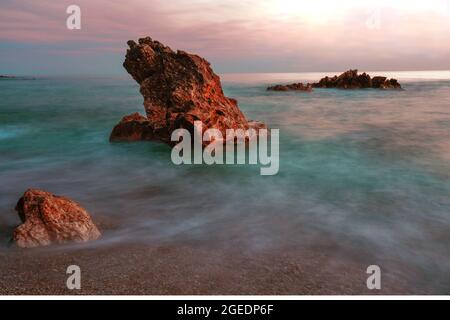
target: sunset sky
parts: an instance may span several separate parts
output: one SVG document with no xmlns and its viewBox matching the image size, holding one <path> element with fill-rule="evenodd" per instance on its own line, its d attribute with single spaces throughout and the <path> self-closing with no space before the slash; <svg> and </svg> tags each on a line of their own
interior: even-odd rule
<svg viewBox="0 0 450 320">
<path fill-rule="evenodd" d="M 126 51 L 126 41 L 148 35 L 172 47 L 201 55 L 211 62 L 216 72 L 290 72 L 313 71 L 340 71 L 351 67 L 363 70 L 450 70 L 450 0 L 347 1 L 321 0 L 310 1 L 282 0 L 231 0 L 227 1 L 201 0 L 95 0 L 39 0 L 0 0 L 0 74 L 126 74 L 121 65 Z M 82 30 L 67 30 L 66 25 L 66 7 L 76 3 L 81 9 Z"/>
</svg>

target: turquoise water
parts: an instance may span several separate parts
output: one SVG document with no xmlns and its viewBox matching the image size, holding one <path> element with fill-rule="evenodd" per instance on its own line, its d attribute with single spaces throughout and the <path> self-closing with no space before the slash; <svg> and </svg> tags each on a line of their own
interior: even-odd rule
<svg viewBox="0 0 450 320">
<path fill-rule="evenodd" d="M 270 127 L 280 129 L 280 170 L 277 176 L 259 176 L 259 166 L 174 166 L 170 160 L 170 148 L 160 143 L 108 143 L 110 130 L 124 114 L 143 111 L 142 100 L 136 84 L 129 78 L 38 78 L 34 80 L 0 80 L 0 226 L 5 244 L 12 227 L 20 223 L 13 207 L 26 188 L 35 187 L 71 197 L 88 209 L 97 220 L 109 226 L 98 245 L 134 241 L 154 243 L 179 243 L 245 252 L 293 248 L 329 251 L 337 259 L 353 259 L 378 265 L 407 282 L 408 286 L 421 292 L 450 294 L 450 76 L 429 73 L 397 74 L 406 91 L 382 91 L 370 90 L 350 91 L 319 89 L 310 94 L 298 92 L 280 93 L 265 91 L 266 85 L 282 82 L 316 80 L 318 75 L 305 74 L 225 75 L 223 82 L 226 94 L 237 99 L 247 118 L 265 121 Z"/>
</svg>

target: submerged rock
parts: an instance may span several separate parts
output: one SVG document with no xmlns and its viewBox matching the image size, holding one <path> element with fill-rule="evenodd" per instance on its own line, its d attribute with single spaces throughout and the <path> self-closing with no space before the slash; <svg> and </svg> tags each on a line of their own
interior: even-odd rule
<svg viewBox="0 0 450 320">
<path fill-rule="evenodd" d="M 91 219 L 89 213 L 75 202 L 65 197 L 55 195 L 48 192 L 36 189 L 28 189 L 19 200 L 16 206 L 16 209 L 23 223 L 14 230 L 12 239 L 19 247 L 28 248 L 58 244 L 69 242 L 84 242 L 97 239 L 101 236 L 99 231 Z"/>
<path fill-rule="evenodd" d="M 253 123 L 248 121 L 238 107 L 236 100 L 225 96 L 222 89 L 220 79 L 212 70 L 209 62 L 197 55 L 178 50 L 176 52 L 159 42 L 147 37 L 139 39 L 138 43 L 132 41 L 128 41 L 129 48 L 123 65 L 128 72 L 140 84 L 140 91 L 144 98 L 144 105 L 147 118 L 124 118 L 114 129 L 111 135 L 111 141 L 123 140 L 132 141 L 143 139 L 148 140 L 159 140 L 171 144 L 170 139 L 171 134 L 175 129 L 182 128 L 193 130 L 195 121 L 202 121 L 204 130 L 211 128 L 219 129 L 224 136 L 227 129 L 249 129 Z"/>
<path fill-rule="evenodd" d="M 319 82 L 311 84 L 313 88 L 328 88 L 351 89 L 375 88 L 380 89 L 402 89 L 401 86 L 396 79 L 387 79 L 386 77 L 378 76 L 371 78 L 369 74 L 363 73 L 358 75 L 358 70 L 349 70 L 345 72 L 338 76 L 336 75 L 332 77 L 326 77 L 322 78 Z"/>
<path fill-rule="evenodd" d="M 303 83 L 292 83 L 294 84 L 282 85 L 278 85 L 270 86 L 266 89 L 269 91 L 298 91 L 311 92 L 313 88 L 312 89 L 312 85 L 308 83 L 309 84 L 304 85 Z"/>
</svg>

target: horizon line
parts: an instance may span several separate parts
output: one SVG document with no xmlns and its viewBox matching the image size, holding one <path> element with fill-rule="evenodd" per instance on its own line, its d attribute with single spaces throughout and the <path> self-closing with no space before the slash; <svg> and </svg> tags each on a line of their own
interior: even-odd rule
<svg viewBox="0 0 450 320">
<path fill-rule="evenodd" d="M 342 73 L 349 70 L 357 70 L 361 73 L 366 72 L 366 73 L 373 72 L 450 72 L 450 68 L 448 69 L 424 69 L 396 70 L 383 69 L 376 70 L 372 70 L 356 68 L 349 68 L 347 69 L 327 71 L 295 71 L 285 72 L 281 71 L 271 72 L 264 71 L 242 72 L 215 72 L 216 74 L 221 75 L 229 75 L 252 74 L 287 74 L 322 73 Z M 65 76 L 70 77 L 77 77 L 81 76 L 92 77 L 116 77 L 128 75 L 124 69 L 124 74 L 114 73 L 48 73 L 33 73 L 28 74 L 20 73 L 0 73 L 0 76 L 13 77 L 61 77 Z"/>
</svg>

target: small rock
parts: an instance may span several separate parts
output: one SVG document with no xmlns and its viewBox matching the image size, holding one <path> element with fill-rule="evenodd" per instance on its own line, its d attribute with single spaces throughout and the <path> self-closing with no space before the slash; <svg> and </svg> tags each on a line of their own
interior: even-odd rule
<svg viewBox="0 0 450 320">
<path fill-rule="evenodd" d="M 284 85 L 278 85 L 270 86 L 266 89 L 269 91 L 298 91 L 311 92 L 312 90 L 312 85 L 308 83 L 309 84 L 304 85 L 303 83 L 292 83 L 294 84 Z"/>
<path fill-rule="evenodd" d="M 383 76 L 376 76 L 372 78 L 372 86 L 375 88 L 380 88 L 383 83 L 385 82 L 387 78 Z"/>
<path fill-rule="evenodd" d="M 130 141 L 153 140 L 155 137 L 155 133 L 148 119 L 138 113 L 133 113 L 133 114 L 125 116 L 122 119 L 113 129 L 110 136 L 110 141 Z"/>
</svg>

